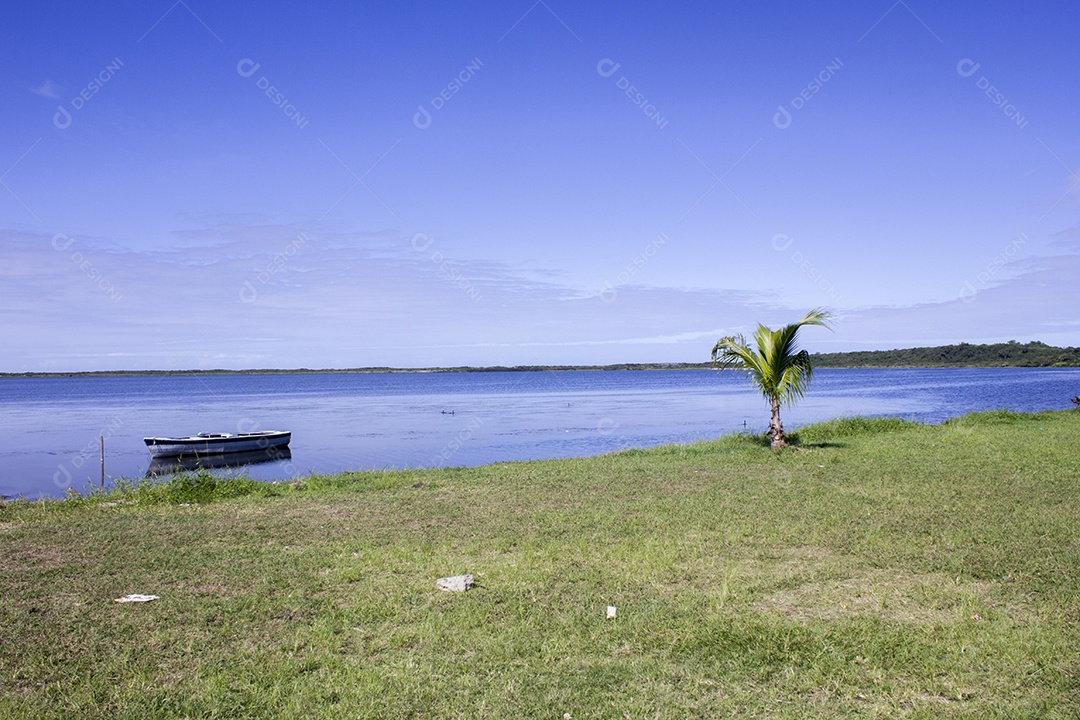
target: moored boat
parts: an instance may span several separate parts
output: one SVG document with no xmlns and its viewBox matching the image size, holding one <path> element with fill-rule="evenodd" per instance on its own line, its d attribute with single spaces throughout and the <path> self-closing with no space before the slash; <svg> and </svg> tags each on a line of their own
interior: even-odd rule
<svg viewBox="0 0 1080 720">
<path fill-rule="evenodd" d="M 202 433 L 192 436 L 175 438 L 161 437 L 145 437 L 144 441 L 152 457 L 170 457 L 192 455 L 203 455 L 248 452 L 288 446 L 291 439 L 291 431 L 258 431 L 235 433 Z"/>
</svg>

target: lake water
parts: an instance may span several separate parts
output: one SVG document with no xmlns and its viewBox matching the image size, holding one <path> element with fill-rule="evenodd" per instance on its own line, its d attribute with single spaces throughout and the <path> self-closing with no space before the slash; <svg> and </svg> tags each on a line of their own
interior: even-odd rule
<svg viewBox="0 0 1080 720">
<path fill-rule="evenodd" d="M 258 480 L 283 480 L 318 472 L 366 469 L 473 465 L 505 461 L 587 456 L 628 448 L 692 442 L 734 432 L 764 432 L 768 421 L 767 406 L 740 374 L 705 370 L 324 374 L 265 374 L 259 375 L 0 378 L 0 496 L 61 497 L 70 486 L 80 491 L 100 483 L 99 438 L 104 437 L 106 478 L 143 478 L 151 464 L 142 437 L 275 429 L 292 430 L 291 457 L 244 467 L 244 472 Z M 1072 408 L 1070 399 L 1080 393 L 1080 369 L 994 369 L 838 370 L 817 370 L 806 398 L 783 414 L 786 429 L 846 415 L 886 415 L 934 423 L 972 411 L 1004 408 L 1019 411 Z"/>
</svg>

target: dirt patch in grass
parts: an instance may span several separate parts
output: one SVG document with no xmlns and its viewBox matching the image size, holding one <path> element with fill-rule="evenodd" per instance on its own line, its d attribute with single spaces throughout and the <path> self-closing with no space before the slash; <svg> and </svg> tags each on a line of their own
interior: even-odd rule
<svg viewBox="0 0 1080 720">
<path fill-rule="evenodd" d="M 995 587 L 992 583 L 956 581 L 941 574 L 913 574 L 887 569 L 873 569 L 842 579 L 807 582 L 794 588 L 778 591 L 756 604 L 755 608 L 763 612 L 778 613 L 799 621 L 839 619 L 874 616 L 886 621 L 922 624 L 949 624 L 966 620 L 979 622 L 990 609 L 1005 606 L 996 596 Z M 1022 607 L 1012 605 L 1007 608 L 1011 616 L 1024 611 Z"/>
<path fill-rule="evenodd" d="M 760 561 L 776 563 L 769 568 L 770 574 L 780 578 L 789 578 L 811 572 L 816 572 L 830 566 L 835 566 L 843 557 L 825 548 L 813 546 L 798 546 L 762 553 Z"/>
<path fill-rule="evenodd" d="M 36 572 L 63 567 L 77 563 L 84 564 L 82 556 L 68 548 L 59 548 L 44 546 L 19 548 L 9 554 L 0 555 L 0 571 L 13 573 Z"/>
</svg>

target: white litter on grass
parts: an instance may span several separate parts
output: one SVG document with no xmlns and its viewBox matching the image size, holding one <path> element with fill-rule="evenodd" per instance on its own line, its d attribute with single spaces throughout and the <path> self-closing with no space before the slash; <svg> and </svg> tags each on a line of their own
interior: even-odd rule
<svg viewBox="0 0 1080 720">
<path fill-rule="evenodd" d="M 616 606 L 607 606 L 607 618 L 616 618 Z"/>
<path fill-rule="evenodd" d="M 474 579 L 472 575 L 461 575 L 441 578 L 437 579 L 437 587 L 442 590 L 450 592 L 464 592 L 471 588 L 474 583 Z"/>
<path fill-rule="evenodd" d="M 128 594 L 130 595 L 115 599 L 115 602 L 121 603 L 140 602 L 147 602 L 159 599 L 159 596 L 155 595 L 137 594 Z"/>
</svg>

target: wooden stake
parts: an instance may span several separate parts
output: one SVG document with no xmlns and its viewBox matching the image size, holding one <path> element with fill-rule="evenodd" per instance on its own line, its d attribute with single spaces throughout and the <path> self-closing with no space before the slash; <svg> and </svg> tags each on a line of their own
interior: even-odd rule
<svg viewBox="0 0 1080 720">
<path fill-rule="evenodd" d="M 103 489 L 105 482 L 105 470 L 104 447 L 104 440 L 103 436 L 100 436 L 100 453 L 101 475 L 101 486 Z"/>
</svg>

